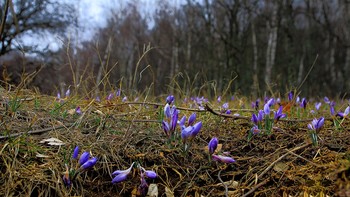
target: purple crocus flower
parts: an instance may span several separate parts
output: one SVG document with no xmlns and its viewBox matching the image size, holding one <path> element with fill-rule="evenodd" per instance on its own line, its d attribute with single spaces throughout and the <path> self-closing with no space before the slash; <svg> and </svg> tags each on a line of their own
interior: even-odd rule
<svg viewBox="0 0 350 197">
<path fill-rule="evenodd" d="M 57 99 L 60 100 L 61 99 L 61 95 L 58 91 L 57 95 Z"/>
<path fill-rule="evenodd" d="M 252 114 L 252 118 L 251 119 L 253 123 L 257 125 L 258 123 L 258 116 L 257 118 L 256 114 Z"/>
<path fill-rule="evenodd" d="M 190 134 L 190 139 L 193 139 L 199 132 L 202 126 L 202 122 L 201 121 L 197 122 L 195 125 L 194 123 L 193 129 Z"/>
<path fill-rule="evenodd" d="M 167 95 L 166 102 L 166 103 L 170 105 L 171 104 L 174 102 L 175 98 L 173 95 L 169 95 L 168 97 Z"/>
<path fill-rule="evenodd" d="M 193 129 L 193 126 L 190 126 L 182 128 L 181 135 L 181 136 L 183 143 L 186 143 Z"/>
<path fill-rule="evenodd" d="M 324 101 L 326 104 L 330 104 L 331 101 L 330 101 L 328 97 L 324 97 Z"/>
<path fill-rule="evenodd" d="M 164 114 L 166 118 L 170 118 L 171 116 L 171 109 L 169 104 L 166 104 L 164 108 Z"/>
<path fill-rule="evenodd" d="M 127 101 L 127 97 L 125 95 L 122 100 L 122 102 L 126 102 Z"/>
<path fill-rule="evenodd" d="M 218 102 L 220 103 L 221 101 L 221 96 L 218 96 L 217 101 Z"/>
<path fill-rule="evenodd" d="M 78 158 L 79 150 L 79 146 L 76 146 L 74 149 L 72 156 L 73 159 L 77 159 Z"/>
<path fill-rule="evenodd" d="M 334 103 L 333 101 L 329 103 L 330 108 L 330 112 L 333 117 L 335 115 L 335 111 L 334 107 L 335 105 L 335 101 Z"/>
<path fill-rule="evenodd" d="M 213 154 L 217 148 L 218 144 L 218 139 L 215 137 L 213 137 L 210 141 L 208 145 L 209 154 Z"/>
<path fill-rule="evenodd" d="M 346 118 L 348 115 L 350 111 L 350 106 L 349 106 L 343 111 L 345 112 L 338 112 L 337 115 L 338 116 L 342 118 Z"/>
<path fill-rule="evenodd" d="M 147 175 L 145 176 L 151 179 L 155 179 L 157 176 L 156 172 L 149 170 L 144 170 L 144 174 Z"/>
<path fill-rule="evenodd" d="M 192 113 L 189 118 L 188 121 L 188 125 L 191 125 L 192 126 L 196 119 L 196 113 Z"/>
<path fill-rule="evenodd" d="M 315 103 L 315 109 L 318 111 L 320 108 L 322 104 L 321 102 L 317 102 L 319 103 Z"/>
<path fill-rule="evenodd" d="M 175 131 L 178 119 L 178 111 L 179 110 L 175 109 L 172 115 L 170 122 L 170 129 L 171 131 Z"/>
<path fill-rule="evenodd" d="M 170 127 L 168 123 L 169 122 L 167 122 L 163 120 L 162 122 L 162 126 L 164 131 L 167 136 L 171 135 L 170 134 Z"/>
<path fill-rule="evenodd" d="M 277 121 L 282 118 L 285 118 L 286 117 L 286 113 L 285 115 L 282 110 L 283 110 L 283 106 L 280 106 L 278 110 L 274 113 L 274 120 Z"/>
<path fill-rule="evenodd" d="M 112 182 L 113 184 L 121 182 L 126 180 L 128 175 L 131 171 L 133 167 L 134 163 L 132 163 L 130 167 L 126 170 L 117 170 L 112 173 L 112 176 L 116 176 L 112 179 Z"/>
<path fill-rule="evenodd" d="M 82 165 L 81 166 L 80 168 L 86 170 L 92 168 L 97 162 L 97 157 L 94 157 L 92 158 L 87 161 Z"/>
<path fill-rule="evenodd" d="M 182 128 L 185 124 L 186 120 L 186 116 L 185 115 L 179 120 L 181 121 L 178 121 L 179 126 Z"/>
<path fill-rule="evenodd" d="M 69 97 L 70 95 L 70 89 L 67 89 L 66 93 L 65 91 L 65 97 Z"/>
<path fill-rule="evenodd" d="M 115 94 L 117 98 L 118 97 L 121 95 L 121 91 L 122 90 L 118 89 Z"/>
<path fill-rule="evenodd" d="M 260 133 L 261 131 L 258 127 L 257 125 L 254 125 L 250 131 L 251 131 L 251 133 L 255 135 Z"/>
<path fill-rule="evenodd" d="M 83 152 L 80 157 L 79 162 L 80 165 L 82 165 L 86 162 L 87 162 L 90 156 L 89 152 Z"/>
<path fill-rule="evenodd" d="M 288 100 L 291 101 L 293 100 L 294 92 L 292 91 L 291 90 L 288 94 Z"/>
<path fill-rule="evenodd" d="M 264 106 L 264 113 L 265 115 L 269 115 L 270 113 L 270 108 L 269 103 L 266 103 Z"/>
<path fill-rule="evenodd" d="M 325 119 L 326 118 L 322 117 L 318 119 L 314 118 L 316 119 L 312 119 L 314 120 L 309 124 L 308 123 L 308 128 L 311 130 L 316 131 L 316 132 L 320 130 L 324 123 Z"/>
<path fill-rule="evenodd" d="M 101 102 L 101 100 L 99 96 L 97 96 L 95 100 L 98 102 Z"/>
<path fill-rule="evenodd" d="M 128 175 L 129 174 L 123 173 L 116 175 L 112 180 L 112 184 L 115 184 L 126 180 Z"/>
<path fill-rule="evenodd" d="M 218 161 L 225 163 L 232 163 L 236 161 L 232 158 L 227 156 L 218 155 L 214 155 L 213 153 L 212 158 L 213 160 Z"/>
<path fill-rule="evenodd" d="M 78 106 L 75 111 L 77 114 L 81 115 L 82 113 L 80 106 Z"/>
<path fill-rule="evenodd" d="M 222 107 L 223 109 L 227 110 L 229 108 L 229 104 L 227 102 L 223 104 Z"/>
<path fill-rule="evenodd" d="M 305 109 L 307 104 L 307 102 L 306 98 L 302 98 L 302 100 L 300 104 L 300 107 Z"/>
<path fill-rule="evenodd" d="M 107 96 L 106 100 L 109 101 L 113 98 L 113 93 L 111 93 Z"/>
</svg>

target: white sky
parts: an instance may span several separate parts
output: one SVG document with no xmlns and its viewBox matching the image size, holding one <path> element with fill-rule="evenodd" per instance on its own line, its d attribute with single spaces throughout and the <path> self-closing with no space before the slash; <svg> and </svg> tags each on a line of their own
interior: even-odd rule
<svg viewBox="0 0 350 197">
<path fill-rule="evenodd" d="M 75 5 L 77 10 L 79 10 L 79 23 L 82 29 L 78 30 L 72 28 L 68 29 L 67 33 L 70 38 L 79 42 L 85 40 L 89 40 L 99 28 L 104 27 L 109 16 L 111 9 L 123 9 L 127 4 L 128 0 L 99 0 L 101 1 L 93 0 L 76 0 L 72 1 L 68 0 L 64 0 Z M 59 49 L 62 45 L 62 39 L 55 35 L 39 36 L 34 36 L 29 34 L 22 37 L 18 42 L 13 44 L 17 45 L 23 44 L 26 45 L 38 45 L 38 51 L 49 45 L 49 49 L 54 51 Z M 145 12 L 151 13 L 155 10 L 158 0 L 134 0 L 137 2 L 141 12 Z M 187 1 L 185 0 L 166 0 L 170 3 L 179 6 Z"/>
</svg>

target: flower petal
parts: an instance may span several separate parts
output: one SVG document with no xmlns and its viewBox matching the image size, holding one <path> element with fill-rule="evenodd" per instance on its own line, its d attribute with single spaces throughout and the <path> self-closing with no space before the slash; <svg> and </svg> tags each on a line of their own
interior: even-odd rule
<svg viewBox="0 0 350 197">
<path fill-rule="evenodd" d="M 115 177 L 112 179 L 112 184 L 115 184 L 126 180 L 128 175 L 128 173 L 122 173 L 120 174 L 119 174 Z"/>
</svg>

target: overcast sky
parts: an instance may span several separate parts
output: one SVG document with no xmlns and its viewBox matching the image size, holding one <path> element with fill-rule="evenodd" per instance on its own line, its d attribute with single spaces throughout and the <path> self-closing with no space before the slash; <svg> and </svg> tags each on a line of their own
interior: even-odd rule
<svg viewBox="0 0 350 197">
<path fill-rule="evenodd" d="M 127 4 L 131 0 L 77 0 L 73 1 L 69 0 L 65 0 L 69 3 L 73 3 L 76 7 L 79 12 L 79 23 L 82 28 L 79 32 L 72 28 L 69 28 L 67 34 L 74 40 L 79 39 L 79 41 L 88 40 L 92 37 L 98 28 L 104 27 L 109 16 L 111 9 L 123 9 Z M 50 50 L 56 50 L 63 45 L 62 40 L 57 35 L 41 36 L 26 35 L 20 40 L 14 44 L 21 45 L 21 44 L 28 45 L 38 45 L 38 50 L 41 50 L 48 45 Z M 134 0 L 137 2 L 141 12 L 145 14 L 155 11 L 158 0 Z M 185 0 L 166 0 L 171 4 L 179 6 L 187 1 Z"/>
</svg>

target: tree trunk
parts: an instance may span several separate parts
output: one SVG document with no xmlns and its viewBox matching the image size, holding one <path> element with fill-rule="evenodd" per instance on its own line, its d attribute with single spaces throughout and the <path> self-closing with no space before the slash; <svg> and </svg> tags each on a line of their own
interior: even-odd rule
<svg viewBox="0 0 350 197">
<path fill-rule="evenodd" d="M 256 38 L 255 25 L 253 21 L 251 24 L 252 33 L 252 37 L 253 53 L 254 57 L 253 58 L 253 76 L 252 93 L 253 91 L 252 95 L 255 99 L 258 95 L 259 86 L 258 77 L 258 55 L 257 42 Z"/>
<path fill-rule="evenodd" d="M 277 40 L 277 33 L 278 29 L 277 22 L 277 16 L 278 6 L 277 4 L 273 4 L 272 7 L 272 13 L 271 20 L 267 22 L 268 30 L 269 33 L 268 38 L 268 43 L 266 55 L 266 56 L 265 82 L 268 86 L 271 80 L 272 71 L 275 61 L 276 52 Z"/>
</svg>

